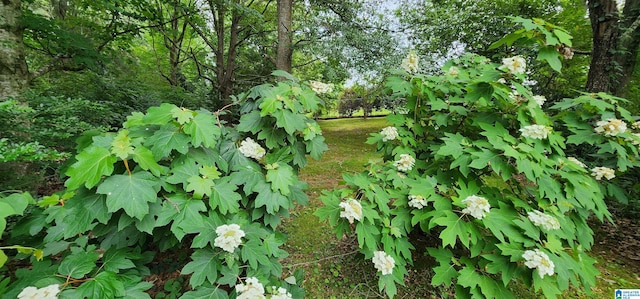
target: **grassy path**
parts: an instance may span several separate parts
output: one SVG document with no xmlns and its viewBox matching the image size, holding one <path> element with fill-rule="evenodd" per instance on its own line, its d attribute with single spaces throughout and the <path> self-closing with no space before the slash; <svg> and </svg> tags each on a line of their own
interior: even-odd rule
<svg viewBox="0 0 640 299">
<path fill-rule="evenodd" d="M 291 219 L 285 224 L 284 229 L 289 236 L 286 246 L 291 255 L 284 263 L 290 271 L 301 268 L 305 270 L 305 280 L 303 284 L 308 298 L 354 298 L 377 297 L 377 282 L 374 269 L 363 263 L 356 253 L 357 245 L 349 240 L 338 240 L 327 223 L 321 223 L 313 213 L 322 204 L 318 198 L 322 190 L 332 189 L 338 186 L 344 172 L 361 172 L 368 160 L 376 158 L 375 147 L 365 143 L 370 133 L 377 132 L 387 124 L 385 118 L 370 118 L 366 119 L 343 119 L 319 121 L 329 149 L 319 161 L 311 159 L 300 175 L 301 179 L 309 183 L 309 206 L 301 207 L 294 211 Z"/>
</svg>

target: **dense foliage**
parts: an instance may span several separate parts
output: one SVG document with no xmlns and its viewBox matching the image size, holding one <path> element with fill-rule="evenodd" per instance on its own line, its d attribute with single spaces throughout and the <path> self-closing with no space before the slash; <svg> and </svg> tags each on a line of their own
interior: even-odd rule
<svg viewBox="0 0 640 299">
<path fill-rule="evenodd" d="M 344 175 L 345 187 L 322 194 L 324 206 L 315 213 L 321 218 L 328 220 L 339 236 L 355 232 L 361 252 L 379 269 L 379 287 L 390 296 L 396 295 L 396 284 L 403 284 L 408 265 L 413 265 L 417 255 L 427 254 L 438 262 L 431 283 L 435 286 L 452 287 L 459 298 L 515 298 L 509 287 L 517 280 L 551 298 L 572 286 L 588 291 L 595 283 L 595 260 L 586 254 L 595 241 L 587 220 L 594 216 L 601 221 L 611 220 L 605 201 L 605 196 L 618 197 L 622 192 L 615 177 L 638 164 L 638 133 L 631 133 L 627 125 L 635 120 L 620 104 L 624 100 L 604 94 L 587 94 L 550 105 L 543 96 L 534 94 L 526 84 L 528 58 L 519 56 L 507 57 L 497 64 L 480 55 L 466 55 L 445 64 L 442 75 L 424 75 L 416 72 L 418 63 L 409 56 L 403 65 L 404 70 L 387 79 L 387 85 L 396 97 L 407 99 L 408 114 L 393 114 L 386 119 L 393 125 L 371 136 L 368 142 L 376 145 L 383 157 L 382 161 L 371 163 L 362 174 Z M 535 21 L 519 34 L 540 45 L 539 60 L 549 62 L 553 68 L 559 68 L 560 53 L 555 51 L 554 43 L 571 44 L 570 37 L 563 29 L 548 30 L 543 22 Z M 583 162 L 568 154 L 588 144 L 594 154 Z M 430 247 L 414 242 L 424 236 L 438 239 L 441 246 Z"/>
<path fill-rule="evenodd" d="M 272 298 L 299 297 L 303 294 L 297 284 L 300 277 L 291 276 L 281 282 L 283 270 L 279 260 L 288 254 L 280 248 L 286 237 L 275 229 L 295 204 L 306 204 L 306 184 L 298 179 L 297 171 L 307 163 L 307 154 L 317 159 L 327 148 L 318 125 L 305 115 L 318 109 L 319 99 L 311 88 L 295 80 L 257 87 L 237 98 L 242 116 L 237 126 L 224 125 L 218 117 L 225 111 L 192 110 L 168 104 L 152 107 L 145 113 L 133 113 L 116 133 L 88 134 L 79 140 L 79 152 L 66 172 L 65 190 L 37 201 L 27 216 L 12 224 L 10 241 L 19 246 L 1 248 L 12 254 L 2 254 L 2 265 L 11 255 L 11 262 L 27 258 L 13 251 L 32 253 L 31 247 L 42 248 L 30 261 L 32 266 L 18 269 L 13 277 L 4 278 L 0 294 L 14 298 L 18 293 L 60 291 L 60 298 L 149 298 L 145 291 L 153 285 L 143 280 L 149 273 L 154 253 L 179 249 L 190 254 L 190 260 L 181 265 L 181 273 L 190 275 L 189 283 L 192 289 L 180 298 L 200 298 L 205 294 L 211 298 L 246 297 L 261 289 L 261 294 L 271 294 Z M 24 202 L 18 206 L 3 210 L 2 219 L 13 214 L 22 214 L 28 203 Z M 277 73 L 293 80 L 288 74 Z"/>
</svg>

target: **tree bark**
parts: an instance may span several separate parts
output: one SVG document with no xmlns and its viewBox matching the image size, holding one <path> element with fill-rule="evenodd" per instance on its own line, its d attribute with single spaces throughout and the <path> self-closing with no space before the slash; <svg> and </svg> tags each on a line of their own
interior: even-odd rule
<svg viewBox="0 0 640 299">
<path fill-rule="evenodd" d="M 623 97 L 637 63 L 638 50 L 640 43 L 640 0 L 627 0 L 621 15 L 615 0 L 588 0 L 589 14 L 593 36 L 593 48 L 586 88 L 590 92 L 606 92 Z"/>
<path fill-rule="evenodd" d="M 277 28 L 278 36 L 276 60 L 276 68 L 287 72 L 291 74 L 292 68 L 292 12 L 293 0 L 278 0 L 277 3 L 278 27 Z"/>
<path fill-rule="evenodd" d="M 619 96 L 624 96 L 637 63 L 638 50 L 640 45 L 640 1 L 634 0 L 627 0 L 623 12 L 623 16 L 621 22 L 621 30 L 618 42 L 618 49 L 621 50 L 617 52 L 616 59 L 617 63 L 621 69 L 621 74 L 619 78 L 615 83 L 612 90 L 613 93 Z"/>
<path fill-rule="evenodd" d="M 19 20 L 21 13 L 21 0 L 0 0 L 0 98 L 0 102 L 11 97 L 16 97 L 28 85 L 29 77 L 29 70 L 26 62 L 23 39 L 23 28 L 19 25 Z"/>
<path fill-rule="evenodd" d="M 590 92 L 610 92 L 612 88 L 613 77 L 615 77 L 615 65 L 612 51 L 616 46 L 616 42 L 619 33 L 618 28 L 618 22 L 619 22 L 617 5 L 615 0 L 588 0 L 589 15 L 593 36 L 593 47 L 586 88 Z"/>
</svg>

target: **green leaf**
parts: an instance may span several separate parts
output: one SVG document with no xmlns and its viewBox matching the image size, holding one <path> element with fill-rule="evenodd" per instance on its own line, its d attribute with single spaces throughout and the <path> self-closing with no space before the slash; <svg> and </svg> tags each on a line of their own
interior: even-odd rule
<svg viewBox="0 0 640 299">
<path fill-rule="evenodd" d="M 106 179 L 98 188 L 96 192 L 100 194 L 107 194 L 107 207 L 109 212 L 114 212 L 122 208 L 130 216 L 142 220 L 145 215 L 150 211 L 147 202 L 155 202 L 157 199 L 157 193 L 159 189 L 158 179 L 148 172 L 144 171 L 140 171 L 129 175 L 114 175 Z"/>
<path fill-rule="evenodd" d="M 561 72 L 562 64 L 560 57 L 561 56 L 556 50 L 554 46 L 547 46 L 540 49 L 537 58 L 537 60 L 546 61 L 552 69 L 558 72 Z"/>
<path fill-rule="evenodd" d="M 510 205 L 500 202 L 500 207 L 491 209 L 491 212 L 484 218 L 482 220 L 485 225 L 493 234 L 497 238 L 502 242 L 505 242 L 505 236 L 512 242 L 518 242 L 523 243 L 525 239 L 517 228 L 512 225 L 513 221 L 518 218 L 518 214 Z"/>
<path fill-rule="evenodd" d="M 217 121 L 207 110 L 200 110 L 193 120 L 184 126 L 184 132 L 191 136 L 191 143 L 196 147 L 203 145 L 206 147 L 214 148 L 221 134 L 221 129 L 216 125 Z"/>
<path fill-rule="evenodd" d="M 493 93 L 493 87 L 491 84 L 484 82 L 480 82 L 478 83 L 470 84 L 468 88 L 468 92 L 467 96 L 471 102 L 479 101 L 478 100 L 483 98 L 486 100 L 491 100 Z"/>
<path fill-rule="evenodd" d="M 196 175 L 191 177 L 187 181 L 188 183 L 184 190 L 188 192 L 193 191 L 194 198 L 198 199 L 202 199 L 204 195 L 210 196 L 212 192 L 212 189 L 214 185 L 213 179 L 200 176 L 201 175 Z"/>
<path fill-rule="evenodd" d="M 96 224 L 95 219 L 106 225 L 112 214 L 108 212 L 104 195 L 98 194 L 83 188 L 80 188 L 74 197 L 66 201 L 65 207 L 53 207 L 49 209 L 60 209 L 62 212 L 61 216 L 56 217 L 56 221 L 63 222 L 67 224 L 64 231 L 64 237 L 69 238 L 76 235 L 84 233 L 94 228 Z"/>
<path fill-rule="evenodd" d="M 304 89 L 302 93 L 298 96 L 298 98 L 300 102 L 303 106 L 306 111 L 316 111 L 318 108 L 319 103 L 320 105 L 320 100 L 314 91 L 310 89 Z"/>
<path fill-rule="evenodd" d="M 297 131 L 301 131 L 306 128 L 306 121 L 305 116 L 298 113 L 293 112 L 289 110 L 279 110 L 275 112 L 274 111 L 273 115 L 276 119 L 276 125 L 279 127 L 284 128 L 289 135 L 293 135 Z"/>
<path fill-rule="evenodd" d="M 288 209 L 290 206 L 290 202 L 289 198 L 283 195 L 279 192 L 272 190 L 272 185 L 266 183 L 262 184 L 259 184 L 255 190 L 258 194 L 254 202 L 256 209 L 265 205 L 267 213 L 274 214 L 280 210 L 280 208 Z"/>
<path fill-rule="evenodd" d="M 194 176 L 199 176 L 199 169 L 197 164 L 195 160 L 188 156 L 184 156 L 180 158 L 173 161 L 171 165 L 172 172 L 171 176 L 170 176 L 165 179 L 167 183 L 174 184 L 183 184 L 185 188 L 188 183 L 188 179 Z"/>
<path fill-rule="evenodd" d="M 286 132 L 283 131 L 274 127 L 263 127 L 258 136 L 258 140 L 265 140 L 265 144 L 266 144 L 268 148 L 275 148 L 285 144 L 284 139 L 285 141 L 287 137 Z"/>
<path fill-rule="evenodd" d="M 202 221 L 202 215 L 198 212 L 206 211 L 207 207 L 203 201 L 187 198 L 187 195 L 183 193 L 169 195 L 163 203 L 161 210 L 156 221 L 156 226 L 163 226 L 168 224 L 173 221 L 171 225 L 171 231 L 177 239 L 181 240 L 187 232 L 199 232 L 204 225 L 204 223 L 198 223 L 198 220 Z"/>
<path fill-rule="evenodd" d="M 502 281 L 505 286 L 511 281 L 518 270 L 517 264 L 510 262 L 508 257 L 498 254 L 489 254 L 481 256 L 491 262 L 486 265 L 486 269 L 488 273 L 495 274 L 501 273 L 501 277 Z"/>
<path fill-rule="evenodd" d="M 195 112 L 189 109 L 180 107 L 175 107 L 171 109 L 171 115 L 175 118 L 176 118 L 179 124 L 184 125 L 184 124 L 189 122 L 194 118 Z"/>
<path fill-rule="evenodd" d="M 166 173 L 167 168 L 158 164 L 151 150 L 141 145 L 136 146 L 132 155 L 132 158 L 142 169 L 150 171 L 156 176 L 159 176 Z"/>
<path fill-rule="evenodd" d="M 287 195 L 290 193 L 289 186 L 294 185 L 296 181 L 296 176 L 293 170 L 290 165 L 284 164 L 280 164 L 277 168 L 268 170 L 266 176 L 266 181 L 271 183 L 271 187 L 273 191 L 280 191 L 283 195 Z"/>
<path fill-rule="evenodd" d="M 77 188 L 84 184 L 87 189 L 90 189 L 97 185 L 102 178 L 102 176 L 108 176 L 114 171 L 114 164 L 118 159 L 108 151 L 106 148 L 94 146 L 90 146 L 76 156 L 77 161 L 64 173 L 70 178 L 65 182 L 65 186 L 69 189 L 72 190 Z"/>
<path fill-rule="evenodd" d="M 242 261 L 247 262 L 252 269 L 258 269 L 259 265 L 264 266 L 271 264 L 267 256 L 268 254 L 266 249 L 259 240 L 252 239 L 241 245 L 241 251 Z"/>
<path fill-rule="evenodd" d="M 444 141 L 444 145 L 441 146 L 436 153 L 436 156 L 452 156 L 455 160 L 462 155 L 464 150 L 463 144 L 469 144 L 465 137 L 457 133 L 455 135 L 450 133 L 445 133 L 446 137 L 442 138 L 442 141 Z"/>
<path fill-rule="evenodd" d="M 459 238 L 462 244 L 464 244 L 468 249 L 470 240 L 473 239 L 475 240 L 476 236 L 471 233 L 469 229 L 469 224 L 450 211 L 443 211 L 444 216 L 437 218 L 435 218 L 431 221 L 435 224 L 445 227 L 445 229 L 441 232 L 439 236 L 443 243 L 443 247 L 450 245 L 452 248 L 455 247 L 456 241 Z"/>
<path fill-rule="evenodd" d="M 459 275 L 457 280 L 458 284 L 465 287 L 472 288 L 476 287 L 482 279 L 482 275 L 470 267 L 464 267 L 459 271 Z"/>
<path fill-rule="evenodd" d="M 146 291 L 150 289 L 154 285 L 151 283 L 146 281 L 142 281 L 134 285 L 128 284 L 125 287 L 125 293 L 124 297 L 126 298 L 135 299 L 152 299 Z"/>
<path fill-rule="evenodd" d="M 215 231 L 217 227 L 223 224 L 221 220 L 213 214 L 212 213 L 207 217 L 201 217 L 202 221 L 200 224 L 190 221 L 181 226 L 188 232 L 199 232 L 194 238 L 191 245 L 191 248 L 205 248 L 209 243 L 213 248 L 215 240 L 218 236 Z"/>
<path fill-rule="evenodd" d="M 288 80 L 295 82 L 299 81 L 298 80 L 296 77 L 285 71 L 281 70 L 274 70 L 271 74 L 271 75 L 279 77 L 282 77 Z"/>
<path fill-rule="evenodd" d="M 221 214 L 233 213 L 237 213 L 239 210 L 239 203 L 242 199 L 242 197 L 239 193 L 235 192 L 237 190 L 238 186 L 230 182 L 228 176 L 226 178 L 217 182 L 216 183 L 212 190 L 212 193 L 210 197 L 210 204 L 212 209 L 218 208 Z"/>
<path fill-rule="evenodd" d="M 454 278 L 458 277 L 458 272 L 452 264 L 448 263 L 449 264 L 442 264 L 438 266 L 433 268 L 435 274 L 432 278 L 431 283 L 434 286 L 442 285 L 445 286 L 449 286 Z"/>
<path fill-rule="evenodd" d="M 111 143 L 111 153 L 115 155 L 119 158 L 123 160 L 127 159 L 129 155 L 134 154 L 134 149 L 131 143 L 131 139 L 129 136 L 129 131 L 125 129 L 120 130 Z"/>
<path fill-rule="evenodd" d="M 368 222 L 358 222 L 356 225 L 356 230 L 359 247 L 374 251 L 377 250 L 377 243 L 378 245 L 377 237 L 380 233 L 379 229 L 374 225 Z"/>
<path fill-rule="evenodd" d="M 228 295 L 225 291 L 218 287 L 210 287 L 201 287 L 197 288 L 197 290 L 184 293 L 179 299 L 229 299 Z"/>
<path fill-rule="evenodd" d="M 212 249 L 209 248 L 205 249 L 197 249 L 191 256 L 192 261 L 186 264 L 181 271 L 182 274 L 192 274 L 190 278 L 190 285 L 195 288 L 202 285 L 206 280 L 212 284 L 216 282 L 218 278 L 218 271 L 221 267 L 221 257 L 219 257 L 217 252 Z"/>
<path fill-rule="evenodd" d="M 4 266 L 8 259 L 8 257 L 1 248 L 0 250 L 0 268 L 2 268 Z"/>
<path fill-rule="evenodd" d="M 105 271 L 101 272 L 92 279 L 81 284 L 77 289 L 77 293 L 82 297 L 79 298 L 113 298 L 125 296 L 124 286 L 123 283 L 118 280 L 118 276 L 112 272 Z"/>
<path fill-rule="evenodd" d="M 34 200 L 31 195 L 27 192 L 21 193 L 14 193 L 6 197 L 0 198 L 0 202 L 8 205 L 0 209 L 0 217 L 3 217 L 11 215 L 23 215 L 24 211 L 30 203 L 34 203 Z"/>
<path fill-rule="evenodd" d="M 164 103 L 159 106 L 149 108 L 146 115 L 144 117 L 144 122 L 147 124 L 164 125 L 172 121 L 174 118 L 172 111 L 174 109 L 179 108 L 172 104 Z"/>
<path fill-rule="evenodd" d="M 281 98 L 283 98 L 279 95 L 274 95 L 276 96 L 265 97 L 259 107 L 261 110 L 260 116 L 265 116 L 267 115 L 272 114 L 277 111 L 281 111 L 283 107 L 283 104 Z"/>
<path fill-rule="evenodd" d="M 163 126 L 150 137 L 146 139 L 145 146 L 150 147 L 156 159 L 161 159 L 169 156 L 172 150 L 176 150 L 184 155 L 188 152 L 190 137 L 179 131 L 179 128 L 171 124 Z"/>
<path fill-rule="evenodd" d="M 327 151 L 329 149 L 327 144 L 325 142 L 325 138 L 322 136 L 318 135 L 313 138 L 310 143 L 307 143 L 307 150 L 314 159 L 319 160 L 321 157 L 323 152 Z"/>
<path fill-rule="evenodd" d="M 117 249 L 116 247 L 110 247 L 104 254 L 102 258 L 103 263 L 103 267 L 105 271 L 116 273 L 121 272 L 118 270 L 126 269 L 130 269 L 136 267 L 130 258 L 134 258 L 136 255 L 132 253 L 130 249 L 126 248 Z"/>
<path fill-rule="evenodd" d="M 84 252 L 86 251 L 80 251 L 75 253 L 64 258 L 59 267 L 58 272 L 63 275 L 71 277 L 77 279 L 81 279 L 87 274 L 91 272 L 96 266 L 95 264 L 99 257 L 98 253 L 94 251 Z"/>
<path fill-rule="evenodd" d="M 572 36 L 564 30 L 562 29 L 554 29 L 553 32 L 560 42 L 570 47 L 572 46 Z"/>
<path fill-rule="evenodd" d="M 250 132 L 256 134 L 261 130 L 263 126 L 263 122 L 265 122 L 264 118 L 262 118 L 258 110 L 254 110 L 250 112 L 241 116 L 239 123 L 236 128 L 240 132 Z"/>
</svg>

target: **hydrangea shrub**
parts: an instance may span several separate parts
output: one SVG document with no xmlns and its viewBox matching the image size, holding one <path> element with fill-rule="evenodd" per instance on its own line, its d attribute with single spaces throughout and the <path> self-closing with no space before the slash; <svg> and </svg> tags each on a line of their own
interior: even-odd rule
<svg viewBox="0 0 640 299">
<path fill-rule="evenodd" d="M 190 290 L 179 298 L 290 298 L 303 296 L 300 273 L 285 278 L 280 260 L 288 255 L 281 247 L 287 237 L 276 229 L 295 204 L 307 204 L 306 184 L 298 179 L 298 170 L 306 165 L 308 156 L 318 158 L 327 148 L 318 124 L 308 116 L 318 109 L 321 100 L 309 86 L 284 73 L 275 73 L 293 80 L 255 87 L 239 97 L 241 117 L 237 125 L 229 125 L 219 120 L 220 111 L 213 113 L 204 109 L 195 111 L 169 104 L 152 107 L 145 113 L 132 113 L 119 131 L 84 137 L 79 141 L 79 152 L 67 170 L 66 190 L 42 199 L 37 204 L 45 209 L 34 209 L 30 216 L 21 220 L 11 232 L 17 241 L 36 236 L 41 239 L 33 241 L 34 248 L 43 248 L 42 261 L 31 258 L 33 266 L 17 270 L 14 280 L 4 282 L 3 295 L 10 298 L 30 298 L 36 295 L 49 298 L 150 298 L 146 292 L 153 284 L 142 279 L 151 273 L 149 266 L 155 252 L 172 250 L 190 255 L 180 269 L 181 274 L 189 276 Z"/>
<path fill-rule="evenodd" d="M 435 262 L 431 284 L 455 289 L 456 296 L 462 298 L 515 298 L 509 287 L 517 280 L 550 299 L 573 286 L 589 292 L 598 273 L 593 260 L 587 253 L 595 241 L 587 220 L 592 216 L 601 221 L 612 221 L 604 199 L 622 192 L 613 179 L 616 172 L 638 166 L 638 136 L 622 125 L 635 119 L 619 105 L 622 100 L 603 94 L 586 94 L 549 105 L 541 95 L 535 95 L 527 84 L 527 57 L 511 56 L 496 64 L 485 57 L 469 54 L 446 63 L 440 75 L 413 73 L 420 67 L 408 66 L 413 54 L 401 65 L 405 70 L 394 73 L 386 82 L 389 93 L 406 100 L 408 113 L 387 116 L 391 126 L 371 135 L 367 143 L 375 144 L 382 157 L 381 161 L 370 163 L 362 174 L 344 174 L 345 187 L 324 193 L 321 198 L 324 204 L 315 214 L 328 221 L 338 236 L 355 233 L 361 251 L 367 259 L 372 258 L 379 277 L 379 288 L 392 298 L 397 292 L 397 285 L 403 285 L 408 266 L 415 262 L 415 254 L 431 256 Z M 585 145 L 593 147 L 596 154 L 583 161 L 569 155 Z M 427 236 L 438 240 L 440 246 L 426 247 L 411 241 L 417 236 Z M 564 30 L 548 34 L 570 45 Z M 537 59 L 555 61 L 556 57 L 546 52 Z M 555 47 L 543 45 L 544 52 Z"/>
</svg>

